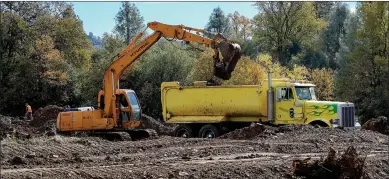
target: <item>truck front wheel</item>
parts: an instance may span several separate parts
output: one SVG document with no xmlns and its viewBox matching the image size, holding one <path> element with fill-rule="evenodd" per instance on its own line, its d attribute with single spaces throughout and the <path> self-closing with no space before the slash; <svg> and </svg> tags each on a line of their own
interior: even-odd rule
<svg viewBox="0 0 389 179">
<path fill-rule="evenodd" d="M 186 125 L 180 125 L 176 128 L 175 133 L 175 137 L 178 137 L 189 138 L 193 137 L 193 132 L 190 126 Z"/>
<path fill-rule="evenodd" d="M 216 126 L 209 124 L 202 126 L 199 132 L 199 137 L 202 138 L 215 138 L 219 136 L 219 131 Z"/>
</svg>

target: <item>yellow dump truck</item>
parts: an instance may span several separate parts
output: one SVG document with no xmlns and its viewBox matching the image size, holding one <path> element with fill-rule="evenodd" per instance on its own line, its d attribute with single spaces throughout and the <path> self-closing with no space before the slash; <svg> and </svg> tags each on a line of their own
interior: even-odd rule
<svg viewBox="0 0 389 179">
<path fill-rule="evenodd" d="M 196 82 L 191 86 L 181 86 L 179 82 L 165 82 L 161 84 L 161 97 L 163 116 L 166 123 L 170 123 L 179 124 L 175 131 L 175 136 L 186 137 L 214 138 L 228 131 L 247 126 L 254 122 L 269 123 L 277 125 L 288 124 L 309 124 L 324 127 L 355 127 L 355 107 L 353 103 L 346 102 L 318 101 L 315 95 L 314 84 L 303 82 L 292 81 L 287 79 L 274 79 L 272 80 L 265 80 L 265 84 L 261 85 L 243 85 L 221 86 L 207 86 L 205 82 Z"/>
</svg>

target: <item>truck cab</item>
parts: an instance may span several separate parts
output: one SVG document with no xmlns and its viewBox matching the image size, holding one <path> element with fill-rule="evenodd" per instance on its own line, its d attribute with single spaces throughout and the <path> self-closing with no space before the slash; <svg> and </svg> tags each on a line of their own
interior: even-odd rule
<svg viewBox="0 0 389 179">
<path fill-rule="evenodd" d="M 275 94 L 274 109 L 275 117 L 274 122 L 277 124 L 310 124 L 325 127 L 355 127 L 358 123 L 355 118 L 355 107 L 353 103 L 348 102 L 326 101 L 321 101 L 317 99 L 315 92 L 315 85 L 301 81 L 300 82 L 296 81 L 282 80 L 284 81 L 276 81 L 273 83 L 273 87 Z"/>
</svg>

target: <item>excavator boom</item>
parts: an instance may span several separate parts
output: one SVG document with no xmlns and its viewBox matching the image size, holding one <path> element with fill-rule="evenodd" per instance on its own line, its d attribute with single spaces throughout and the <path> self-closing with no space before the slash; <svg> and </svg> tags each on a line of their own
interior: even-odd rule
<svg viewBox="0 0 389 179">
<path fill-rule="evenodd" d="M 232 71 L 234 70 L 236 64 L 240 57 L 241 50 L 239 45 L 233 44 L 219 34 L 215 35 L 215 39 L 212 39 L 200 36 L 199 33 L 204 33 L 204 30 L 188 27 L 181 25 L 169 25 L 157 22 L 150 22 L 146 26 L 156 32 L 147 37 L 141 42 L 135 46 L 136 41 L 144 34 L 141 33 L 136 36 L 133 42 L 130 43 L 129 46 L 120 53 L 118 58 L 109 66 L 104 75 L 104 102 L 105 100 L 104 112 L 107 117 L 116 116 L 115 95 L 115 91 L 118 87 L 118 80 L 126 68 L 132 64 L 146 51 L 162 37 L 180 40 L 187 42 L 193 42 L 205 45 L 205 46 L 210 47 L 215 50 L 214 61 L 214 76 L 226 80 L 230 79 Z M 219 58 L 219 48 L 223 58 L 221 61 Z M 198 33 L 196 34 L 189 31 L 194 31 Z"/>
<path fill-rule="evenodd" d="M 240 49 L 239 45 L 233 44 L 219 34 L 212 39 L 201 36 L 199 35 L 206 33 L 204 30 L 188 27 L 181 25 L 169 25 L 157 22 L 152 22 L 147 24 L 148 28 L 152 29 L 154 33 L 146 37 L 137 43 L 144 35 L 140 32 L 127 47 L 119 53 L 117 59 L 113 61 L 104 74 L 103 88 L 98 95 L 98 109 L 89 111 L 83 111 L 61 112 L 57 118 L 57 129 L 61 132 L 88 131 L 96 133 L 100 132 L 104 134 L 111 132 L 119 134 L 126 139 L 130 138 L 134 139 L 146 137 L 149 138 L 156 135 L 155 131 L 144 129 L 139 129 L 141 122 L 141 108 L 137 96 L 133 90 L 119 88 L 119 79 L 127 67 L 131 65 L 145 52 L 158 41 L 161 37 L 180 40 L 184 41 L 188 43 L 192 42 L 205 45 L 215 50 L 214 60 L 215 76 L 224 80 L 229 79 L 240 56 Z M 224 57 L 221 61 L 219 58 L 219 53 Z M 125 136 L 128 132 L 131 137 Z"/>
</svg>

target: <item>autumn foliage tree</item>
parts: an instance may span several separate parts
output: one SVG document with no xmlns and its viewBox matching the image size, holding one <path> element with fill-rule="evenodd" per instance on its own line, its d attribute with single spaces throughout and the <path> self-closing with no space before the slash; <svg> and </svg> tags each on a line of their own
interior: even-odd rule
<svg viewBox="0 0 389 179">
<path fill-rule="evenodd" d="M 90 46 L 83 30 L 82 23 L 74 13 L 72 6 L 64 3 L 34 2 L 1 2 L 1 22 L 2 26 L 0 29 L 1 36 L 0 83 L 0 89 L 4 92 L 0 94 L 0 110 L 4 113 L 20 114 L 24 112 L 24 103 L 29 102 L 33 107 L 48 104 L 48 103 L 62 105 L 67 103 L 80 104 L 80 94 L 76 87 L 80 85 L 77 80 L 80 76 L 80 70 L 88 70 L 88 65 L 90 61 Z"/>
</svg>

